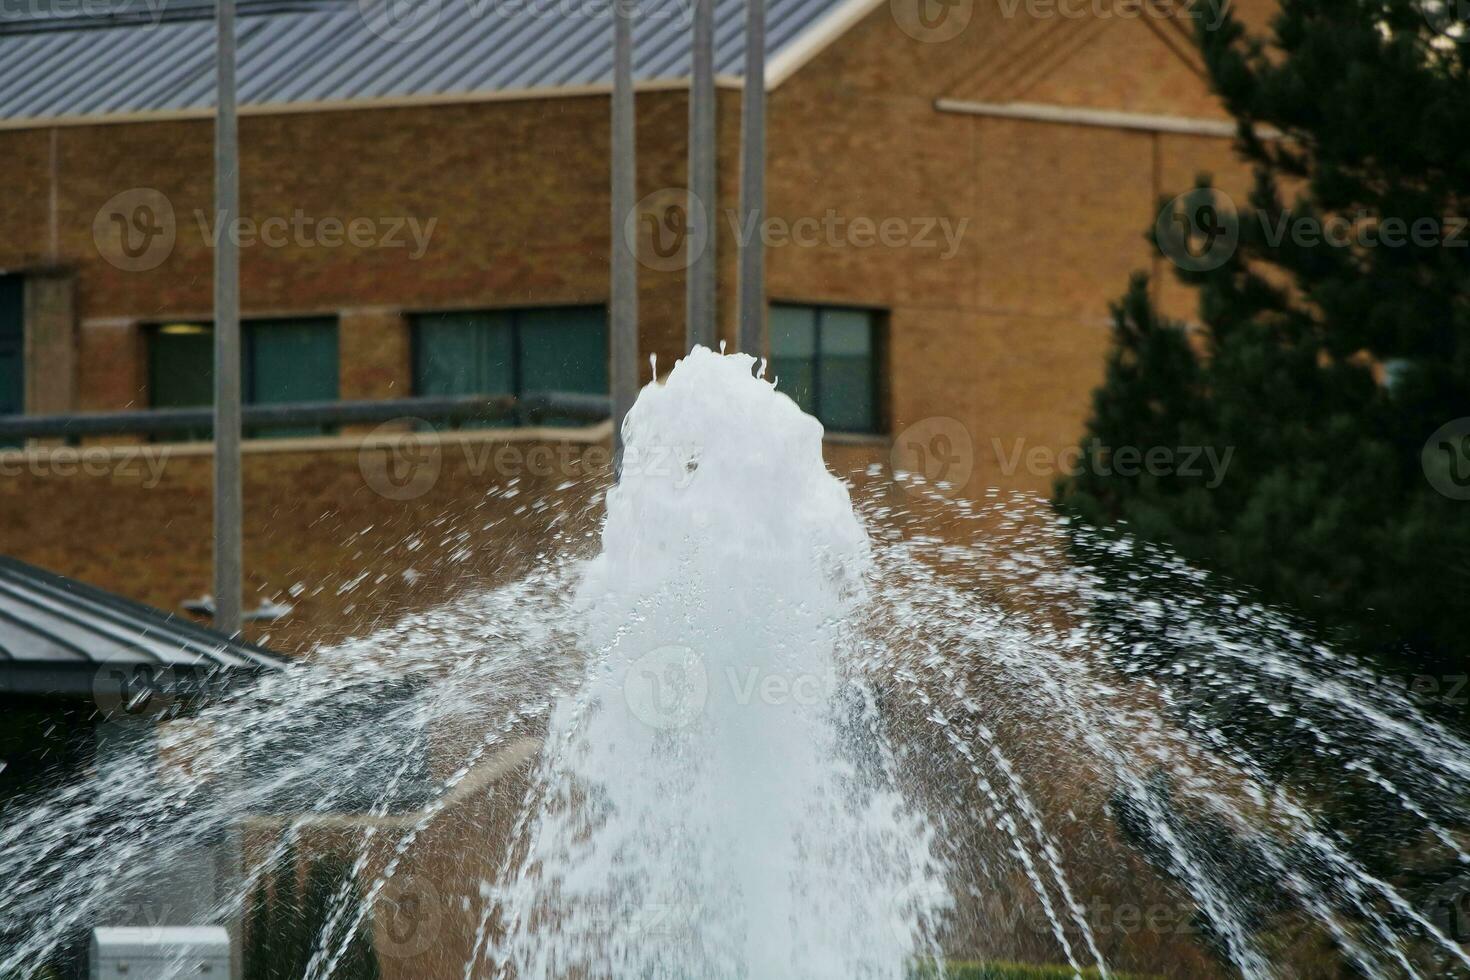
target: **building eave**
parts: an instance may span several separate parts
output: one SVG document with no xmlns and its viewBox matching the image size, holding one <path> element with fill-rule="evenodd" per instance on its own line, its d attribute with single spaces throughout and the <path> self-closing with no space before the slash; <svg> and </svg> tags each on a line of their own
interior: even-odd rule
<svg viewBox="0 0 1470 980">
<path fill-rule="evenodd" d="M 992 103 L 943 98 L 935 101 L 935 110 L 946 113 L 1090 127 L 1221 138 L 1233 138 L 1238 135 L 1238 125 L 1230 119 L 1211 119 L 1023 102 Z M 1261 127 L 1256 131 L 1262 139 L 1280 139 L 1282 134 L 1274 128 Z"/>
</svg>

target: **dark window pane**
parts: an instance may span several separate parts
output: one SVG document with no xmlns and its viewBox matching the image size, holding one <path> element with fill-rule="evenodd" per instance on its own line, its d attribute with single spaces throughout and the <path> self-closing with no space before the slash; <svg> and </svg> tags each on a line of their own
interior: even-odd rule
<svg viewBox="0 0 1470 980">
<path fill-rule="evenodd" d="M 820 393 L 820 421 L 830 430 L 848 432 L 871 432 L 876 430 L 876 409 L 874 385 L 873 332 L 872 315 L 866 311 L 829 309 L 821 311 L 818 368 L 818 389 Z"/>
<path fill-rule="evenodd" d="M 607 326 L 605 310 L 597 307 L 574 307 L 519 311 L 517 319 L 521 359 L 521 396 L 555 391 L 597 394 L 605 394 L 609 391 Z M 538 420 L 544 425 L 576 424 L 576 419 L 548 416 Z"/>
<path fill-rule="evenodd" d="M 336 321 L 330 317 L 295 320 L 249 321 L 241 324 L 242 350 L 242 400 L 248 404 L 275 404 L 291 402 L 330 401 L 338 399 L 338 341 Z M 210 406 L 213 402 L 214 333 L 212 324 L 176 323 L 154 327 L 148 334 L 150 404 L 157 408 Z M 294 426 L 246 431 L 247 437 L 318 434 L 327 430 L 321 426 Z M 209 439 L 208 429 L 167 438 Z"/>
<path fill-rule="evenodd" d="M 208 325 L 179 323 L 155 328 L 149 340 L 149 385 L 151 406 L 159 408 L 211 405 L 213 398 L 213 331 Z"/>
<path fill-rule="evenodd" d="M 0 276 L 0 415 L 19 414 L 24 412 L 24 337 L 23 280 L 20 276 Z"/>
<path fill-rule="evenodd" d="M 608 391 L 608 338 L 605 310 L 597 307 L 570 307 L 520 311 L 517 317 L 522 360 L 521 389 L 522 394 L 552 391 L 603 394 Z"/>
<path fill-rule="evenodd" d="M 767 374 L 774 379 L 779 390 L 793 398 L 801 409 L 810 414 L 816 414 L 816 312 L 813 308 L 784 305 L 771 307 L 769 319 L 771 358 Z"/>
<path fill-rule="evenodd" d="M 333 319 L 253 321 L 244 325 L 245 401 L 257 404 L 272 404 L 336 400 L 338 396 L 338 347 L 337 324 Z M 278 436 L 318 434 L 327 430 L 321 426 L 273 427 L 267 431 L 250 434 Z"/>
<path fill-rule="evenodd" d="M 423 314 L 414 318 L 416 395 L 511 394 L 518 396 L 547 392 L 606 393 L 608 389 L 608 330 L 605 309 L 598 307 L 555 307 L 504 311 Z M 547 424 L 571 423 L 571 419 L 545 418 Z"/>
<path fill-rule="evenodd" d="M 154 328 L 148 338 L 150 404 L 157 408 L 175 408 L 205 406 L 213 403 L 213 331 L 208 324 L 176 323 Z M 212 436 L 208 427 L 160 436 L 168 440 L 206 441 Z"/>
<path fill-rule="evenodd" d="M 430 396 L 511 394 L 514 390 L 513 347 L 511 326 L 508 315 L 497 313 L 446 313 L 420 316 L 416 320 L 415 393 Z"/>
</svg>

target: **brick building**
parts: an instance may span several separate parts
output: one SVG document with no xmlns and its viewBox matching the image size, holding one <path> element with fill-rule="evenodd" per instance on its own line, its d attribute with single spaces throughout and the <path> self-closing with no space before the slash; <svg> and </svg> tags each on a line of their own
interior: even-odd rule
<svg viewBox="0 0 1470 980">
<path fill-rule="evenodd" d="M 1045 493 L 1056 474 L 1026 461 L 1025 449 L 1060 450 L 1077 440 L 1108 346 L 1108 306 L 1134 270 L 1149 270 L 1165 311 L 1188 319 L 1194 302 L 1143 238 L 1160 200 L 1209 170 L 1230 191 L 1246 181 L 1231 151 L 1232 125 L 1205 85 L 1182 6 L 1170 0 L 770 0 L 767 268 L 768 348 L 776 375 L 828 425 L 833 466 L 842 471 L 946 436 L 965 493 L 991 486 Z M 606 23 L 573 0 L 505 9 L 469 0 L 428 0 L 426 20 L 384 25 L 372 0 L 243 3 L 241 22 L 242 281 L 247 398 L 260 401 L 605 389 L 610 226 Z M 0 200 L 0 415 L 191 405 L 207 398 L 212 270 L 211 26 L 205 9 L 120 1 L 104 15 L 0 19 L 0 150 L 8 182 Z M 254 432 L 245 453 L 246 607 L 272 598 L 295 606 L 287 620 L 252 627 L 251 637 L 287 651 L 350 635 L 478 583 L 508 580 L 530 561 L 549 532 L 523 501 L 606 465 L 607 427 L 487 428 L 447 434 L 426 463 L 393 431 Z M 210 451 L 207 442 L 0 448 L 0 551 L 169 610 L 210 588 Z M 666 0 L 639 27 L 638 211 L 626 224 L 637 236 L 643 379 L 683 353 L 684 265 L 699 238 L 665 222 L 686 180 L 686 17 Z M 377 939 L 388 977 L 457 975 L 475 931 L 458 900 L 478 888 L 495 798 L 481 793 L 421 845 L 409 870 L 435 893 L 432 950 L 383 929 Z M 719 335 L 734 340 L 737 203 L 741 5 L 719 0 L 719 197 L 706 230 L 718 254 Z M 597 515 L 581 486 L 569 491 L 567 540 L 589 531 Z M 513 773 L 531 750 L 516 747 L 479 779 Z M 349 834 L 357 817 L 330 816 L 318 832 Z M 1257 25 L 1269 4 L 1236 4 Z"/>
<path fill-rule="evenodd" d="M 1150 270 L 1166 311 L 1188 318 L 1194 303 L 1143 237 L 1161 195 L 1184 191 L 1201 170 L 1238 189 L 1245 178 L 1231 151 L 1232 125 L 1203 81 L 1184 4 L 1049 0 L 772 0 L 768 82 L 768 347 L 777 375 L 832 431 L 834 451 L 866 459 L 904 452 L 903 433 L 950 435 L 967 492 L 988 486 L 1047 492 L 1055 474 L 1016 455 L 1016 447 L 1059 450 L 1076 440 L 1107 349 L 1107 306 L 1134 270 Z M 241 7 L 242 284 L 247 400 L 388 399 L 408 394 L 605 389 L 609 240 L 606 14 L 576 2 L 508 7 L 443 0 L 416 22 L 384 22 L 371 2 L 300 1 Z M 197 403 L 208 399 L 212 257 L 211 25 L 207 8 L 118 6 L 82 19 L 32 15 L 0 21 L 0 148 L 9 184 L 0 202 L 0 412 L 97 411 Z M 0 550 L 168 608 L 208 587 L 208 445 L 109 449 L 111 463 L 87 466 L 46 445 L 0 452 Z M 482 481 L 449 459 L 427 496 L 406 501 L 364 491 L 361 432 L 262 432 L 246 449 L 248 587 L 262 597 L 340 573 L 343 529 L 407 530 Z M 638 27 L 638 211 L 624 226 L 639 238 L 641 350 L 667 367 L 682 352 L 684 265 L 700 238 L 665 222 L 686 178 L 687 9 L 657 0 Z M 717 29 L 719 198 L 708 210 L 718 259 L 719 333 L 733 340 L 737 202 L 741 6 L 720 0 Z M 461 437 L 494 443 L 549 439 L 592 446 L 607 433 L 499 429 Z M 311 636 L 363 618 L 323 599 Z M 1258 24 L 1265 1 L 1242 10 Z"/>
</svg>

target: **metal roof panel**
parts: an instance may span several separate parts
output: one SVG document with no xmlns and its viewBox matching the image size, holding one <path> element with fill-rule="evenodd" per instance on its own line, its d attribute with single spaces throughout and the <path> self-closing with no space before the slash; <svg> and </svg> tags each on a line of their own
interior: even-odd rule
<svg viewBox="0 0 1470 980">
<path fill-rule="evenodd" d="M 605 85 L 611 83 L 609 0 L 420 0 L 420 8 L 433 12 L 434 22 L 401 38 L 366 15 L 379 0 L 239 0 L 238 77 L 241 106 L 316 103 Z M 126 16 L 64 17 L 47 11 L 0 15 L 0 119 L 32 119 L 210 109 L 214 101 L 214 29 L 208 0 L 175 0 L 155 16 L 144 6 Z M 635 77 L 639 82 L 675 80 L 687 77 L 693 0 L 642 0 L 642 14 L 635 28 Z M 800 38 L 828 13 L 850 0 L 768 0 L 768 61 Z M 743 65 L 743 0 L 716 0 L 716 68 L 722 75 L 739 75 Z"/>
</svg>

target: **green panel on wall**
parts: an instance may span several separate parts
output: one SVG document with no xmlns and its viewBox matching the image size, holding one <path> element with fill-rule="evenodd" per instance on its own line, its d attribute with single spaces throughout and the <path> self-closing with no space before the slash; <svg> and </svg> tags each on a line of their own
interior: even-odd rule
<svg viewBox="0 0 1470 980">
<path fill-rule="evenodd" d="M 23 413 L 25 402 L 24 369 L 24 306 L 23 302 L 24 284 L 21 276 L 0 276 L 0 415 Z"/>
<path fill-rule="evenodd" d="M 801 409 L 809 414 L 816 413 L 816 312 L 814 308 L 788 305 L 772 305 L 769 315 L 770 345 L 771 353 L 768 376 L 774 379 L 779 390 L 793 398 Z"/>
</svg>

